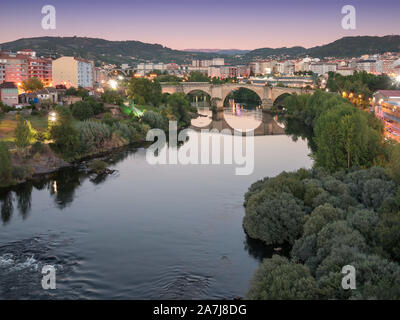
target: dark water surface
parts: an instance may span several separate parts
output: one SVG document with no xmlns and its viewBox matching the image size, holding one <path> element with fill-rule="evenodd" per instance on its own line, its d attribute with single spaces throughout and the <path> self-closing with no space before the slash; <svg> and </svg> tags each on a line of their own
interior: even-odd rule
<svg viewBox="0 0 400 320">
<path fill-rule="evenodd" d="M 231 299 L 235 296 L 243 296 L 249 285 L 249 280 L 263 257 L 270 255 L 271 251 L 256 242 L 247 239 L 242 227 L 242 219 L 244 214 L 243 197 L 251 183 L 266 176 L 273 176 L 284 170 L 288 171 L 312 165 L 306 141 L 300 140 L 293 142 L 289 136 L 264 136 L 255 138 L 255 169 L 253 174 L 239 177 L 234 174 L 236 165 L 149 165 L 146 160 L 146 149 L 128 150 L 117 155 L 110 168 L 117 170 L 113 175 L 96 179 L 87 174 L 83 168 L 64 170 L 51 179 L 22 185 L 11 191 L 1 191 L 0 258 L 0 299 L 90 298 L 101 299 L 217 299 L 222 298 Z M 44 265 L 52 265 L 56 268 L 57 290 L 43 290 L 41 286 L 41 270 Z"/>
</svg>

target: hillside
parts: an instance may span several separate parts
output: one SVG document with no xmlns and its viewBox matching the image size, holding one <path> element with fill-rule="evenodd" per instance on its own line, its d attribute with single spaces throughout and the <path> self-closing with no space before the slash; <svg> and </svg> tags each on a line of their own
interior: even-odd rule
<svg viewBox="0 0 400 320">
<path fill-rule="evenodd" d="M 118 64 L 125 63 L 130 64 L 148 61 L 161 62 L 190 63 L 192 59 L 208 59 L 222 55 L 227 63 L 245 63 L 257 58 L 282 57 L 295 57 L 309 55 L 313 57 L 323 58 L 328 56 L 345 57 L 355 57 L 365 54 L 383 53 L 390 51 L 400 51 L 400 35 L 377 37 L 369 36 L 345 37 L 328 44 L 307 49 L 301 46 L 277 48 L 260 48 L 249 52 L 233 49 L 229 50 L 191 49 L 199 52 L 173 50 L 158 44 L 150 44 L 137 41 L 110 41 L 101 39 L 82 37 L 42 37 L 21 39 L 11 42 L 0 44 L 0 50 L 15 52 L 19 50 L 29 48 L 37 52 L 39 56 L 50 56 L 57 57 L 63 55 L 71 55 L 94 60 L 97 66 L 102 62 Z M 237 54 L 245 54 L 240 57 L 233 57 Z"/>
<path fill-rule="evenodd" d="M 194 58 L 205 59 L 210 57 L 210 54 L 202 53 L 195 53 L 173 50 L 158 44 L 150 44 L 137 41 L 110 41 L 96 38 L 76 37 L 39 37 L 35 38 L 27 38 L 21 39 L 11 42 L 0 44 L 0 50 L 17 52 L 19 50 L 28 48 L 37 52 L 38 56 L 52 56 L 57 57 L 61 55 L 71 55 L 94 60 L 97 65 L 102 62 L 119 64 L 124 63 L 132 64 L 133 63 L 148 61 L 167 62 L 173 62 L 178 63 L 189 62 Z"/>
<path fill-rule="evenodd" d="M 365 54 L 372 54 L 388 52 L 400 52 L 400 35 L 391 35 L 382 37 L 368 36 L 345 37 L 328 44 L 307 49 L 302 47 L 280 48 L 275 49 L 269 48 L 262 48 L 251 51 L 243 57 L 247 60 L 250 60 L 256 58 L 266 58 L 275 56 L 277 57 L 286 55 L 293 57 L 307 55 L 318 58 L 322 58 L 331 56 L 340 57 L 356 57 Z"/>
</svg>

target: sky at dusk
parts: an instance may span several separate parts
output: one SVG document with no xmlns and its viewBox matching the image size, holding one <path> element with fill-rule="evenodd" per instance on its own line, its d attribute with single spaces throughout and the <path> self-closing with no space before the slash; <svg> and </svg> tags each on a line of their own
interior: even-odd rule
<svg viewBox="0 0 400 320">
<path fill-rule="evenodd" d="M 400 0 L 274 0 L 140 0 L 111 0 L 107 1 L 97 0 L 24 0 L 4 1 L 0 0 L 0 43 L 11 41 L 26 37 L 53 36 L 83 36 L 115 40 L 137 40 L 149 43 L 157 43 L 176 49 L 198 48 L 241 49 L 252 49 L 264 47 L 276 47 L 300 45 L 306 47 L 325 44 L 344 36 L 400 34 Z M 341 24 L 342 16 L 341 7 L 350 4 L 356 8 L 357 26 L 356 30 L 343 30 Z M 42 30 L 41 25 L 42 15 L 41 8 L 45 5 L 53 5 L 56 9 L 56 30 Z"/>
</svg>

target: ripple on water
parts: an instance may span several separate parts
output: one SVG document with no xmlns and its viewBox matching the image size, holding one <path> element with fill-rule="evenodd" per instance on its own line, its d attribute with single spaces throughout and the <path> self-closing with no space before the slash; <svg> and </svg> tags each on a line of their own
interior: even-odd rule
<svg viewBox="0 0 400 320">
<path fill-rule="evenodd" d="M 51 290 L 43 290 L 41 283 L 43 275 L 41 273 L 43 266 L 50 265 L 54 267 L 56 271 L 57 286 L 62 288 L 63 280 L 68 277 L 74 271 L 74 267 L 79 264 L 79 259 L 66 250 L 67 246 L 72 243 L 72 240 L 64 239 L 58 236 L 50 235 L 52 236 L 40 236 L 13 242 L 0 246 L 0 299 L 48 299 L 55 298 L 55 292 Z M 64 291 L 65 296 L 60 296 L 60 290 L 57 290 L 57 298 L 69 297 L 68 291 Z"/>
</svg>

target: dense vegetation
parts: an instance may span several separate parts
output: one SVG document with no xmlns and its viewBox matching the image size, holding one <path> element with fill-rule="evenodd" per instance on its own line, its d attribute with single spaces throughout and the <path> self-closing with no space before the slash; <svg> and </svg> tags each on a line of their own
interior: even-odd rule
<svg viewBox="0 0 400 320">
<path fill-rule="evenodd" d="M 340 171 L 330 175 L 325 169 L 302 170 L 292 173 L 282 173 L 274 178 L 268 178 L 253 184 L 246 195 L 246 215 L 244 219 L 244 228 L 250 237 L 262 240 L 268 244 L 281 244 L 286 242 L 292 245 L 291 260 L 267 259 L 256 273 L 248 297 L 252 299 L 299 298 L 344 299 L 350 298 L 371 299 L 400 299 L 400 212 L 400 189 L 383 168 L 374 167 L 366 170 Z M 357 290 L 344 291 L 341 286 L 341 267 L 351 264 L 357 269 Z M 265 273 L 272 268 L 274 273 Z"/>
<path fill-rule="evenodd" d="M 369 100 L 372 96 L 372 94 L 378 90 L 387 90 L 396 89 L 396 85 L 392 81 L 387 75 L 376 75 L 365 72 L 356 72 L 352 75 L 346 76 L 331 72 L 330 71 L 326 87 L 332 92 L 338 92 L 350 101 L 350 102 L 359 107 L 364 108 L 369 105 Z"/>
<path fill-rule="evenodd" d="M 244 228 L 249 236 L 270 245 L 291 245 L 290 258 L 275 256 L 265 260 L 254 275 L 247 297 L 251 299 L 400 299 L 400 170 L 400 146 L 383 141 L 381 124 L 370 114 L 355 107 L 349 102 L 338 95 L 318 91 L 311 95 L 291 96 L 285 99 L 287 129 L 300 132 L 303 128 L 303 134 L 297 134 L 311 140 L 312 156 L 315 160 L 313 170 L 302 169 L 290 173 L 284 172 L 273 178 L 266 178 L 253 184 L 245 196 L 246 214 L 243 221 Z M 353 265 L 356 270 L 357 290 L 344 290 L 340 284 L 344 275 L 340 272 L 345 265 Z"/>
<path fill-rule="evenodd" d="M 397 52 L 400 46 L 400 35 L 391 35 L 381 37 L 371 36 L 344 37 L 326 45 L 318 46 L 307 49 L 302 47 L 280 48 L 262 48 L 251 51 L 243 57 L 247 60 L 251 60 L 255 58 L 267 58 L 273 56 L 280 56 L 284 55 L 293 57 L 306 55 L 317 58 L 332 57 L 356 57 L 365 54 L 375 54 L 389 52 Z"/>
<path fill-rule="evenodd" d="M 103 62 L 117 64 L 126 63 L 131 64 L 133 56 L 137 62 L 145 62 L 151 60 L 168 63 L 173 62 L 178 63 L 189 62 L 194 59 L 206 59 L 215 56 L 216 54 L 196 53 L 174 50 L 163 46 L 159 44 L 150 44 L 137 41 L 110 41 L 102 39 L 82 37 L 38 37 L 34 38 L 26 38 L 2 44 L 0 46 L 3 51 L 9 51 L 16 52 L 27 48 L 31 48 L 37 52 L 38 56 L 79 56 L 83 58 L 94 60 L 97 66 Z"/>
</svg>

